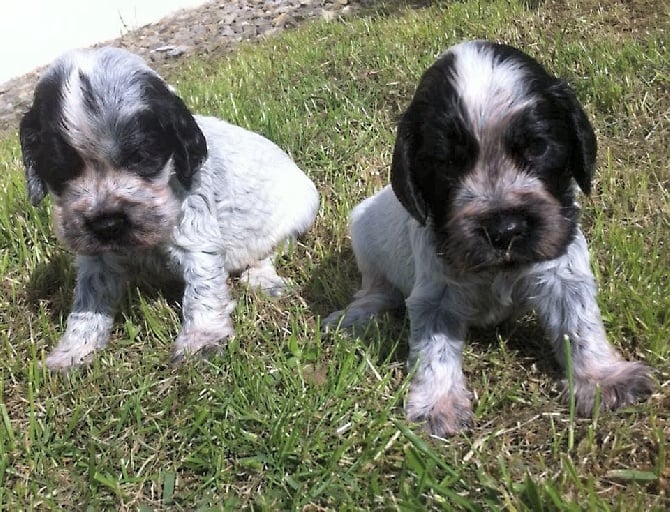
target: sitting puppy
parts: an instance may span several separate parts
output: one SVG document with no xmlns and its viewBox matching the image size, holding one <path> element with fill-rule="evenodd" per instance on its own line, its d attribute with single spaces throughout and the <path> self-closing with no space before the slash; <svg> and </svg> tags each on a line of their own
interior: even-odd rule
<svg viewBox="0 0 670 512">
<path fill-rule="evenodd" d="M 63 369 L 90 361 L 93 352 L 107 344 L 116 308 L 128 277 L 158 277 L 169 271 L 184 281 L 183 324 L 174 346 L 175 361 L 189 354 L 217 349 L 234 332 L 230 316 L 233 305 L 226 282 L 228 274 L 240 274 L 243 279 L 273 294 L 280 294 L 285 285 L 272 266 L 275 246 L 309 229 L 316 215 L 319 199 L 314 185 L 279 147 L 261 136 L 215 118 L 193 116 L 168 85 L 137 56 L 116 48 L 71 51 L 54 62 L 40 79 L 35 90 L 33 105 L 20 122 L 20 137 L 29 196 L 35 206 L 48 194 L 52 195 L 55 231 L 60 240 L 77 254 L 77 275 L 74 302 L 63 337 L 45 361 L 50 369 Z"/>
<path fill-rule="evenodd" d="M 440 436 L 454 434 L 471 425 L 471 399 L 462 370 L 462 353 L 467 327 L 495 324 L 524 310 L 534 310 L 562 366 L 567 367 L 564 341 L 569 338 L 577 413 L 588 415 L 593 411 L 596 388 L 600 386 L 600 402 L 603 409 L 615 409 L 648 395 L 653 387 L 649 368 L 638 362 L 625 362 L 607 341 L 596 300 L 596 285 L 589 264 L 587 244 L 577 222 L 574 181 L 588 195 L 596 156 L 596 140 L 591 126 L 569 86 L 548 74 L 534 59 L 509 46 L 476 40 L 449 48 L 423 75 L 412 101 L 399 122 L 391 169 L 391 184 L 353 209 L 350 228 L 353 249 L 362 277 L 362 287 L 346 310 L 334 313 L 325 320 L 326 326 L 350 327 L 405 302 L 411 324 L 409 366 L 416 368 L 405 407 L 409 420 L 424 420 L 430 433 Z"/>
</svg>

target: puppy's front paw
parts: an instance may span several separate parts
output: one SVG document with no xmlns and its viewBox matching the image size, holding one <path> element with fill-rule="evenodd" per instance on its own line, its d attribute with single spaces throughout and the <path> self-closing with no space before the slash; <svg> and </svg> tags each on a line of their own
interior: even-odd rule
<svg viewBox="0 0 670 512">
<path fill-rule="evenodd" d="M 287 292 L 290 286 L 287 281 L 277 276 L 277 279 L 273 280 L 264 281 L 260 283 L 256 283 L 256 287 L 260 289 L 262 292 L 271 297 L 278 298 L 284 296 Z"/>
<path fill-rule="evenodd" d="M 111 315 L 85 311 L 83 312 L 73 312 L 68 316 L 66 332 L 62 336 L 57 345 L 46 357 L 46 365 L 50 370 L 65 371 L 73 367 L 86 365 L 91 362 L 95 351 L 106 346 L 109 338 L 109 333 L 113 320 Z"/>
<path fill-rule="evenodd" d="M 425 427 L 428 432 L 439 437 L 445 437 L 469 430 L 472 424 L 472 410 L 470 397 L 471 393 L 466 389 L 451 388 L 447 393 L 441 392 L 436 393 L 434 389 L 423 384 L 411 384 L 406 405 L 406 412 L 408 420 L 416 422 L 425 422 Z"/>
<path fill-rule="evenodd" d="M 45 361 L 47 368 L 53 371 L 66 371 L 74 367 L 87 365 L 92 361 L 95 348 L 94 344 L 81 339 L 74 339 L 67 335 L 62 337 L 58 344 L 47 356 Z"/>
<path fill-rule="evenodd" d="M 344 320 L 344 310 L 339 310 L 332 313 L 322 320 L 321 324 L 323 332 L 328 332 L 336 330 L 339 324 L 341 319 Z"/>
<path fill-rule="evenodd" d="M 374 319 L 377 313 L 358 308 L 348 308 L 350 309 L 336 311 L 332 313 L 322 321 L 322 331 L 327 332 L 334 331 L 338 329 L 345 330 L 353 330 L 357 327 L 364 327 Z"/>
<path fill-rule="evenodd" d="M 201 357 L 208 357 L 220 353 L 224 342 L 233 335 L 233 331 L 232 327 L 226 327 L 219 330 L 199 329 L 191 329 L 186 332 L 183 330 L 175 340 L 172 358 L 172 363 L 179 364 L 187 357 L 197 355 Z"/>
<path fill-rule="evenodd" d="M 583 417 L 590 417 L 594 412 L 596 392 L 596 388 L 600 387 L 600 409 L 605 410 L 614 410 L 647 398 L 654 390 L 655 384 L 651 375 L 652 371 L 648 366 L 640 362 L 630 362 L 621 360 L 607 365 L 607 367 L 598 372 L 603 374 L 598 378 L 582 378 L 576 377 L 574 382 L 575 404 L 577 414 Z M 569 399 L 569 392 L 567 381 L 563 381 L 564 387 L 562 398 L 565 402 Z"/>
<path fill-rule="evenodd" d="M 266 294 L 272 297 L 280 297 L 284 295 L 289 288 L 290 284 L 277 274 L 270 258 L 262 261 L 244 271 L 240 276 L 240 280 L 247 283 L 250 287 L 259 289 Z"/>
</svg>

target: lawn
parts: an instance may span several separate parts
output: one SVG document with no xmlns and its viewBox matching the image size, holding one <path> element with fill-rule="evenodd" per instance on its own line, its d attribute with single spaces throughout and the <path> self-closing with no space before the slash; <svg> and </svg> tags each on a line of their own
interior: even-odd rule
<svg viewBox="0 0 670 512">
<path fill-rule="evenodd" d="M 90 368 L 52 375 L 39 364 L 62 332 L 73 294 L 73 257 L 53 238 L 49 206 L 31 207 L 25 193 L 18 138 L 13 132 L 0 139 L 0 510 L 499 510 L 666 510 L 670 505 L 670 469 L 666 454 L 670 435 L 670 160 L 670 6 L 667 0 L 464 1 L 405 7 L 399 2 L 379 2 L 378 8 L 337 22 L 313 22 L 231 54 L 191 60 L 169 71 L 169 79 L 194 111 L 222 117 L 266 135 L 288 151 L 318 186 L 323 201 L 314 229 L 278 259 L 279 272 L 293 280 L 296 288 L 285 298 L 271 299 L 234 283 L 236 336 L 219 357 L 172 367 L 169 348 L 179 328 L 179 304 L 174 295 L 128 290 L 109 348 L 99 353 Z M 410 99 L 420 74 L 446 46 L 471 38 L 489 38 L 519 46 L 572 84 L 594 124 L 599 140 L 599 161 L 593 195 L 582 199 L 582 220 L 601 290 L 599 300 L 610 339 L 626 357 L 642 359 L 655 368 L 658 390 L 647 402 L 588 420 L 575 419 L 557 399 L 561 374 L 531 316 L 499 328 L 471 332 L 464 357 L 464 368 L 475 397 L 475 426 L 472 432 L 446 440 L 429 438 L 418 426 L 405 422 L 402 407 L 409 378 L 404 365 L 408 327 L 403 315 L 381 318 L 359 337 L 320 333 L 320 318 L 346 305 L 359 282 L 347 235 L 347 214 L 356 203 L 387 183 L 395 121 Z"/>
</svg>

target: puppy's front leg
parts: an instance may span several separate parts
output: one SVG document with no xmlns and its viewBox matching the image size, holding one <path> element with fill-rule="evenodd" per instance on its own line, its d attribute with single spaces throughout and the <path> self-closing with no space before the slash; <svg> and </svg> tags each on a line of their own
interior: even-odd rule
<svg viewBox="0 0 670 512">
<path fill-rule="evenodd" d="M 68 317 L 66 331 L 55 348 L 50 352 L 46 359 L 46 366 L 53 370 L 64 370 L 89 362 L 94 351 L 103 347 L 107 344 L 117 305 L 126 281 L 124 270 L 114 257 L 108 255 L 92 256 L 77 255 L 78 269 L 72 310 Z"/>
<path fill-rule="evenodd" d="M 596 298 L 596 286 L 594 277 L 588 265 L 588 252 L 581 233 L 577 239 L 581 251 L 571 250 L 571 265 L 557 268 L 548 279 L 546 275 L 538 279 L 528 295 L 541 323 L 553 344 L 556 355 L 563 368 L 567 368 L 565 344 L 567 338 L 570 344 L 571 364 L 573 374 L 576 411 L 580 416 L 591 416 L 594 411 L 596 388 L 600 387 L 600 409 L 613 410 L 647 397 L 653 390 L 654 386 L 650 368 L 641 362 L 624 360 L 608 342 Z M 567 384 L 563 394 L 565 400 L 568 396 Z"/>
<path fill-rule="evenodd" d="M 472 412 L 470 397 L 462 370 L 462 353 L 466 328 L 465 323 L 444 307 L 444 287 L 427 285 L 416 287 L 407 301 L 407 306 L 411 329 L 409 365 L 415 372 L 410 387 L 406 405 L 407 419 L 414 421 L 426 421 L 427 428 L 431 433 L 442 437 L 455 434 L 467 429 L 471 423 Z"/>
<path fill-rule="evenodd" d="M 182 307 L 183 323 L 179 334 L 175 341 L 173 356 L 173 362 L 180 362 L 188 354 L 205 353 L 219 350 L 222 341 L 232 336 L 234 332 L 230 314 L 234 307 L 234 303 L 230 298 L 226 282 L 227 276 L 221 256 L 217 253 L 191 252 L 185 251 L 178 255 L 185 284 Z"/>
</svg>

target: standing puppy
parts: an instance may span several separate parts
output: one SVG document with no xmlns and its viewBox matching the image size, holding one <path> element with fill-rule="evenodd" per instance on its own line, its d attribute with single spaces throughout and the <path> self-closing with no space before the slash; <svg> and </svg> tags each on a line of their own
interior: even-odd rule
<svg viewBox="0 0 670 512">
<path fill-rule="evenodd" d="M 351 326 L 406 303 L 411 326 L 409 367 L 416 367 L 405 409 L 410 420 L 424 420 L 430 432 L 440 436 L 457 433 L 471 424 L 471 399 L 462 370 L 462 350 L 468 326 L 495 324 L 524 310 L 534 310 L 552 345 L 559 362 L 566 368 L 564 341 L 569 339 L 577 412 L 590 415 L 598 385 L 602 409 L 615 409 L 648 395 L 653 387 L 649 369 L 640 362 L 626 362 L 607 341 L 596 299 L 596 284 L 590 268 L 586 241 L 578 225 L 574 182 L 588 195 L 596 156 L 596 140 L 591 126 L 569 86 L 548 74 L 534 59 L 509 46 L 476 40 L 451 47 L 423 74 L 413 100 L 400 120 L 391 168 L 391 185 L 359 204 L 352 212 L 350 229 L 353 248 L 362 277 L 362 287 L 346 310 L 331 314 L 325 325 Z"/>
<path fill-rule="evenodd" d="M 38 81 L 32 106 L 20 123 L 20 137 L 29 196 L 35 206 L 48 194 L 52 196 L 55 230 L 61 241 L 77 254 L 77 275 L 74 302 L 63 337 L 45 361 L 50 369 L 63 369 L 89 361 L 94 350 L 106 346 L 118 302 L 129 276 L 151 277 L 170 271 L 184 280 L 183 324 L 174 346 L 174 360 L 180 360 L 184 355 L 217 349 L 234 332 L 229 314 L 233 307 L 226 282 L 228 274 L 242 274 L 243 279 L 275 295 L 286 286 L 272 265 L 276 245 L 307 230 L 315 218 L 319 200 L 314 185 L 279 147 L 261 136 L 215 118 L 192 116 L 182 101 L 142 59 L 119 48 L 72 51 L 55 61 Z"/>
</svg>

